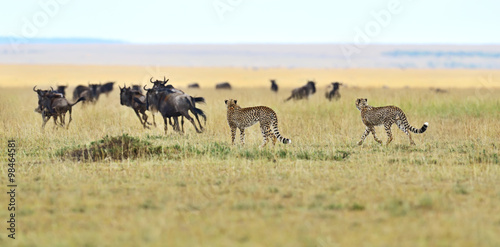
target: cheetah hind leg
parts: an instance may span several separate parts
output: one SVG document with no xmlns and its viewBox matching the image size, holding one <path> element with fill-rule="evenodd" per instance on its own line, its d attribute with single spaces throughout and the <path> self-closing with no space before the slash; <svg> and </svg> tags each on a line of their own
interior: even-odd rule
<svg viewBox="0 0 500 247">
<path fill-rule="evenodd" d="M 269 134 L 270 130 L 269 132 L 270 127 L 267 125 L 261 124 L 261 131 L 263 138 L 263 142 L 261 146 L 260 146 L 261 148 L 266 146 L 268 137 L 269 137 Z"/>
<path fill-rule="evenodd" d="M 270 126 L 268 126 L 267 130 L 267 134 L 268 138 L 272 140 L 273 146 L 275 146 L 277 139 L 277 138 L 273 132 Z"/>
<path fill-rule="evenodd" d="M 393 139 L 392 133 L 391 130 L 391 125 L 393 124 L 387 124 L 385 125 L 384 126 L 384 127 L 386 131 L 388 138 L 387 142 L 386 143 L 387 146 Z"/>
<path fill-rule="evenodd" d="M 399 128 L 400 129 L 408 136 L 410 143 L 410 145 L 416 145 L 415 143 L 412 139 L 410 132 L 406 128 L 403 123 L 402 124 L 399 120 L 397 123 L 397 125 Z"/>
</svg>

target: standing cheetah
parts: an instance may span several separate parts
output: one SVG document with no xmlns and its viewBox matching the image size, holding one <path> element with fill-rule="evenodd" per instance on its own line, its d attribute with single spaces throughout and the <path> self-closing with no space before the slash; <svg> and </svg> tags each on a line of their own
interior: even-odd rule
<svg viewBox="0 0 500 247">
<path fill-rule="evenodd" d="M 273 145 L 275 145 L 277 139 L 281 142 L 285 144 L 291 143 L 291 140 L 281 136 L 278 130 L 278 122 L 276 113 L 270 108 L 265 106 L 261 106 L 242 108 L 237 104 L 237 100 L 230 99 L 225 101 L 227 108 L 227 118 L 231 131 L 232 144 L 234 145 L 234 142 L 236 134 L 236 129 L 240 128 L 240 135 L 241 143 L 245 144 L 245 135 L 244 130 L 258 122 L 260 123 L 261 132 L 263 136 L 263 143 L 260 147 L 264 147 L 267 143 L 268 137 L 273 139 Z"/>
<path fill-rule="evenodd" d="M 356 102 L 356 106 L 358 110 L 360 110 L 363 123 L 366 125 L 366 129 L 357 145 L 361 145 L 366 137 L 371 133 L 373 134 L 374 138 L 377 142 L 382 143 L 382 141 L 377 138 L 374 127 L 383 124 L 388 136 L 387 144 L 389 144 L 393 139 L 391 131 L 391 126 L 395 123 L 402 131 L 406 133 L 409 139 L 411 145 L 415 145 L 414 141 L 413 141 L 409 132 L 410 131 L 414 133 L 424 133 L 428 127 L 428 123 L 426 121 L 420 129 L 416 129 L 409 124 L 404 113 L 399 107 L 393 106 L 374 107 L 367 104 L 367 99 L 358 98 Z"/>
</svg>

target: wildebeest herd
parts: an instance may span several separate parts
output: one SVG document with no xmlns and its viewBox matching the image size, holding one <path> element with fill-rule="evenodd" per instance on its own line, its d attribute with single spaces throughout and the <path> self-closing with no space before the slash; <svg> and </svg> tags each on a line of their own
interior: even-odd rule
<svg viewBox="0 0 500 247">
<path fill-rule="evenodd" d="M 199 119 L 199 115 L 203 118 L 206 125 L 206 116 L 203 110 L 197 108 L 196 103 L 205 103 L 204 97 L 194 97 L 176 88 L 167 82 L 170 81 L 164 77 L 163 81 L 150 79 L 151 88 L 143 87 L 139 85 L 119 86 L 120 92 L 120 104 L 132 108 L 138 117 L 141 124 L 144 128 L 149 128 L 149 125 L 157 126 L 155 119 L 155 114 L 159 111 L 164 121 L 164 130 L 166 134 L 169 123 L 175 131 L 184 133 L 184 118 L 191 122 L 197 132 L 200 133 L 205 129 Z M 59 126 L 68 128 L 71 121 L 72 106 L 80 102 L 87 104 L 97 102 L 101 94 L 108 96 L 113 89 L 115 82 L 109 82 L 102 84 L 98 84 L 78 85 L 73 91 L 73 104 L 66 99 L 66 91 L 67 85 L 59 85 L 55 91 L 51 86 L 50 90 L 33 89 L 38 94 L 38 107 L 34 110 L 42 115 L 42 130 L 51 117 L 54 119 L 55 127 Z M 316 92 L 315 81 L 308 81 L 306 85 L 292 90 L 292 95 L 284 101 L 292 99 L 296 100 L 305 99 Z M 339 86 L 342 83 L 334 82 L 328 89 L 326 93 L 326 99 L 340 99 Z M 223 82 L 217 84 L 215 88 L 230 90 L 232 88 L 229 82 Z M 278 86 L 275 79 L 271 80 L 271 91 L 278 92 Z M 200 88 L 199 83 L 190 83 L 187 88 Z M 148 116 L 146 111 L 151 112 L 153 123 L 148 122 Z M 67 126 L 65 122 L 65 115 L 69 111 L 69 120 Z M 179 124 L 179 117 L 182 117 Z M 189 113 L 193 114 L 194 119 Z"/>
</svg>

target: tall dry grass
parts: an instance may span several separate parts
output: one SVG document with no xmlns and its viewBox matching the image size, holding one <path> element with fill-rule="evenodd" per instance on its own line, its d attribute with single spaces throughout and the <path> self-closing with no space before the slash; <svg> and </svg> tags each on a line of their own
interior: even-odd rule
<svg viewBox="0 0 500 247">
<path fill-rule="evenodd" d="M 73 121 L 68 130 L 54 128 L 51 120 L 43 133 L 40 129 L 42 117 L 34 111 L 38 99 L 30 88 L 4 88 L 0 93 L 0 140 L 4 148 L 8 139 L 16 139 L 18 146 L 18 239 L 13 241 L 0 234 L 0 246 L 298 246 L 498 246 L 500 225 L 499 150 L 500 91 L 494 89 L 479 93 L 475 90 L 451 89 L 443 95 L 426 89 L 368 89 L 348 87 L 341 89 L 342 99 L 328 103 L 322 87 L 309 100 L 283 103 L 291 89 L 283 87 L 277 95 L 266 88 L 242 88 L 229 91 L 217 91 L 210 89 L 186 90 L 190 95 L 206 97 L 207 105 L 198 105 L 208 116 L 205 133 L 197 134 L 189 122 L 185 123 L 186 134 L 181 135 L 171 130 L 165 136 L 160 116 L 155 117 L 160 127 L 144 130 L 132 110 L 120 105 L 117 89 L 108 97 L 103 96 L 95 105 L 76 105 L 73 111 Z M 246 145 L 231 146 L 224 101 L 229 98 L 237 99 L 242 107 L 260 105 L 270 106 L 278 113 L 280 134 L 293 140 L 291 145 L 278 145 L 259 149 L 262 139 L 258 126 L 246 130 Z M 429 128 L 423 135 L 412 134 L 417 145 L 412 147 L 404 133 L 393 127 L 394 140 L 389 146 L 379 145 L 369 135 L 362 146 L 356 145 L 364 129 L 359 112 L 353 104 L 358 97 L 366 98 L 373 106 L 396 105 L 403 109 L 411 125 L 418 127 L 429 121 Z M 95 162 L 80 162 L 58 155 L 68 150 L 87 146 L 108 136 L 121 136 L 125 133 L 134 138 L 162 148 L 159 153 L 135 159 L 116 160 L 106 159 Z M 383 128 L 378 127 L 378 135 L 383 141 L 386 137 Z M 0 202 L 8 202 L 5 193 L 1 193 Z M 0 207 L 0 215 L 7 215 L 6 207 Z M 5 166 L 0 176 L 6 178 Z M 0 157 L 5 160 L 6 151 Z"/>
</svg>

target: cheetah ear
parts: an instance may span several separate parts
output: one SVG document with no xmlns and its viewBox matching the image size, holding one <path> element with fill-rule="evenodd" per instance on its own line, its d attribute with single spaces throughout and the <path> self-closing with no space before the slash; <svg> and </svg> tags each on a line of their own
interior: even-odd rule
<svg viewBox="0 0 500 247">
<path fill-rule="evenodd" d="M 367 102 L 367 99 L 365 97 L 364 101 Z"/>
<path fill-rule="evenodd" d="M 228 101 L 229 100 L 225 100 L 225 104 L 227 105 Z"/>
</svg>

